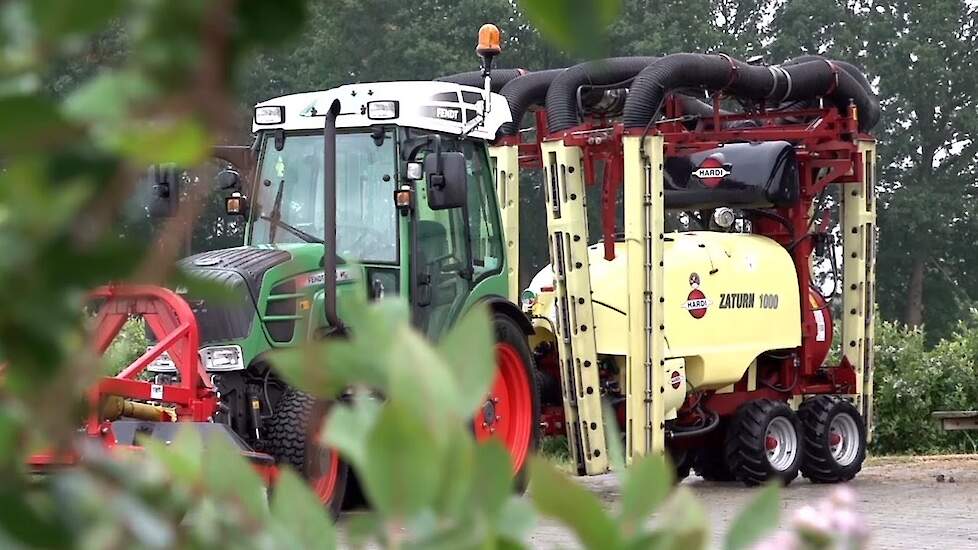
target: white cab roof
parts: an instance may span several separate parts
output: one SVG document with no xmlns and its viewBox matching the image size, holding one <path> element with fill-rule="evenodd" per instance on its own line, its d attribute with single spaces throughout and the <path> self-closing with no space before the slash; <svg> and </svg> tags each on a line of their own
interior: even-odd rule
<svg viewBox="0 0 978 550">
<path fill-rule="evenodd" d="M 511 114 L 506 99 L 497 93 L 490 94 L 490 108 L 485 121 L 479 120 L 482 112 L 483 89 L 446 82 L 424 81 L 399 81 L 345 85 L 330 90 L 292 94 L 261 102 L 256 106 L 283 106 L 285 110 L 285 123 L 272 125 L 253 124 L 253 131 L 278 128 L 289 130 L 321 129 L 324 124 L 324 115 L 334 99 L 340 100 L 340 114 L 337 118 L 337 128 L 366 127 L 381 124 L 394 124 L 460 135 L 476 121 L 478 125 L 468 135 L 489 140 L 495 139 L 498 128 L 503 124 L 511 121 Z M 398 101 L 397 118 L 384 120 L 369 119 L 367 112 L 367 104 L 374 101 Z"/>
</svg>

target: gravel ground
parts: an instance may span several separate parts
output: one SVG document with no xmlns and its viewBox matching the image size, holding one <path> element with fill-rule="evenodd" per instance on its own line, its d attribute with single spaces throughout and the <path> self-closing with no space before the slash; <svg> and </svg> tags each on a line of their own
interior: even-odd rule
<svg viewBox="0 0 978 550">
<path fill-rule="evenodd" d="M 858 496 L 857 510 L 868 520 L 872 531 L 871 548 L 905 548 L 978 549 L 978 455 L 970 456 L 880 458 L 869 460 L 860 474 L 849 485 Z M 708 482 L 695 476 L 682 482 L 697 495 L 709 511 L 714 527 L 713 539 L 719 542 L 730 521 L 751 496 L 752 491 L 740 485 Z M 828 493 L 833 486 L 814 485 L 800 477 L 782 492 L 783 518 L 802 505 L 814 502 Z M 528 542 L 537 548 L 576 547 L 577 543 L 572 534 L 556 523 L 542 520 Z M 582 484 L 599 495 L 612 508 L 619 496 L 619 486 L 616 476 L 611 474 L 579 479 Z"/>
</svg>

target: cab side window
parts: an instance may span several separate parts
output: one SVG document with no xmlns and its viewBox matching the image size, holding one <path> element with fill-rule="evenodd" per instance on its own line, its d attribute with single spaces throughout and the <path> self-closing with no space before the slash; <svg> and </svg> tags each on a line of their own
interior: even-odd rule
<svg viewBox="0 0 978 550">
<path fill-rule="evenodd" d="M 502 238 L 495 201 L 495 194 L 491 168 L 484 146 L 466 140 L 461 147 L 466 159 L 467 173 L 469 222 L 472 248 L 471 255 L 474 280 L 478 280 L 483 275 L 499 271 L 503 261 L 503 249 Z"/>
</svg>

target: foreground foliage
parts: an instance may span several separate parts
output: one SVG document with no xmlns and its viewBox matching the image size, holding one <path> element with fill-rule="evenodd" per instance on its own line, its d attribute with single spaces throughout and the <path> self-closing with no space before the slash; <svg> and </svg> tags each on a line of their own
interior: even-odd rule
<svg viewBox="0 0 978 550">
<path fill-rule="evenodd" d="M 57 447 L 71 441 L 84 409 L 85 390 L 106 366 L 87 349 L 83 305 L 86 290 L 112 280 L 166 281 L 183 237 L 177 229 L 190 226 L 196 214 L 192 207 L 150 248 L 145 239 L 121 236 L 113 225 L 143 165 L 164 161 L 192 165 L 204 159 L 209 144 L 224 139 L 232 129 L 227 80 L 252 48 L 281 40 L 304 21 L 304 2 L 160 0 L 78 2 L 74 0 L 13 0 L 0 5 L 0 150 L 0 364 L 5 364 L 0 402 L 0 546 L 17 548 L 268 548 L 335 547 L 338 535 L 322 508 L 298 477 L 285 472 L 269 496 L 248 464 L 229 446 L 185 432 L 172 442 L 144 441 L 145 451 L 121 458 L 90 449 L 82 466 L 36 480 L 23 470 L 23 458 L 41 445 Z M 476 443 L 465 424 L 492 380 L 491 337 L 485 315 L 470 316 L 435 348 L 411 329 L 402 303 L 387 302 L 351 311 L 352 339 L 284 353 L 274 360 L 296 385 L 327 398 L 348 387 L 356 389 L 350 402 L 334 407 L 323 436 L 355 468 L 374 509 L 345 523 L 343 535 L 354 545 L 370 541 L 393 548 L 521 547 L 537 513 L 562 521 L 587 546 L 598 548 L 702 548 L 709 539 L 707 518 L 687 489 L 672 490 L 671 469 L 659 458 L 639 460 L 623 473 L 621 509 L 611 514 L 590 494 L 540 460 L 533 461 L 531 499 L 512 497 L 508 457 L 496 443 Z M 85 60 L 90 45 L 109 27 L 124 29 L 126 50 L 96 72 L 78 70 L 77 80 L 55 97 L 42 86 L 55 66 Z M 761 491 L 727 534 L 726 547 L 742 548 L 759 539 L 778 519 L 777 489 Z M 145 345 L 136 336 L 129 347 Z"/>
</svg>

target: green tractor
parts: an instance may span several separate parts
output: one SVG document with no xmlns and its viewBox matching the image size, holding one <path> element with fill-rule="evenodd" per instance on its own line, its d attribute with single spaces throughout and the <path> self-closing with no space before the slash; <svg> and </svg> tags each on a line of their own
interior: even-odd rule
<svg viewBox="0 0 978 550">
<path fill-rule="evenodd" d="M 398 296 L 410 303 L 413 325 L 435 342 L 472 308 L 488 307 L 496 333 L 497 378 L 481 409 L 473 412 L 473 431 L 478 439 L 499 437 L 511 454 L 515 475 L 521 474 L 538 440 L 539 406 L 534 363 L 526 338 L 534 331 L 527 317 L 510 299 L 510 272 L 487 144 L 511 115 L 505 100 L 488 87 L 493 48 L 483 49 L 485 88 L 446 82 L 392 82 L 345 85 L 335 89 L 277 97 L 255 106 L 252 147 L 218 147 L 216 155 L 238 168 L 218 174 L 220 185 L 231 192 L 226 199 L 227 212 L 246 219 L 244 246 L 200 253 L 181 260 L 182 271 L 221 285 L 238 297 L 232 304 L 216 304 L 184 291 L 199 330 L 199 357 L 221 399 L 211 422 L 229 427 L 243 448 L 270 455 L 278 465 L 291 465 L 308 479 L 324 503 L 336 510 L 343 504 L 349 472 L 343 461 L 310 441 L 311 426 L 322 420 L 323 408 L 308 395 L 288 386 L 266 359 L 271 351 L 347 334 L 343 313 L 352 301 Z M 155 178 L 153 212 L 167 215 L 177 193 L 172 176 Z M 161 354 L 147 367 L 160 385 L 179 375 L 170 355 Z"/>
</svg>

